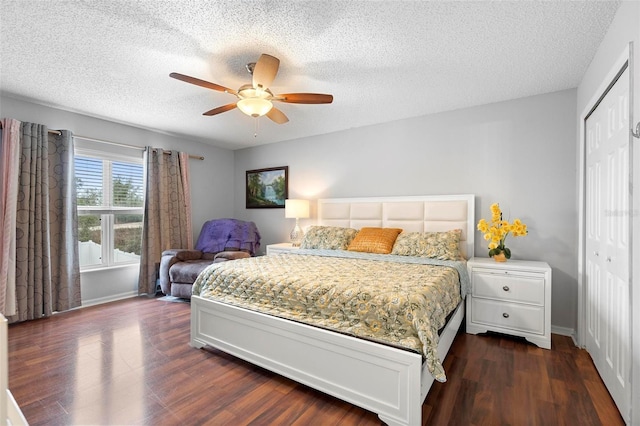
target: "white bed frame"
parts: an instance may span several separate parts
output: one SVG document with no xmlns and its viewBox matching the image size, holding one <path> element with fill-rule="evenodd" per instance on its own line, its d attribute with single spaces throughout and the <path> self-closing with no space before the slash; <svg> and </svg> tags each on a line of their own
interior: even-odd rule
<svg viewBox="0 0 640 426">
<path fill-rule="evenodd" d="M 8 387 L 8 322 L 4 316 L 0 313 L 0 425 L 15 426 L 28 426 L 27 421 Z"/>
<path fill-rule="evenodd" d="M 196 296 L 191 297 L 191 346 L 198 348 L 208 345 L 378 414 L 379 418 L 388 425 L 420 425 L 423 402 L 434 380 L 424 365 L 420 354 L 384 345 L 228 305 Z M 359 198 L 318 200 L 318 224 L 359 228 L 367 226 L 397 227 L 409 231 L 441 231 L 453 229 L 463 229 L 461 249 L 467 258 L 473 257 L 475 225 L 474 195 L 442 195 L 432 196 Z M 441 334 L 438 347 L 438 355 L 443 361 L 455 337 L 464 317 L 464 301 L 458 307 Z"/>
</svg>

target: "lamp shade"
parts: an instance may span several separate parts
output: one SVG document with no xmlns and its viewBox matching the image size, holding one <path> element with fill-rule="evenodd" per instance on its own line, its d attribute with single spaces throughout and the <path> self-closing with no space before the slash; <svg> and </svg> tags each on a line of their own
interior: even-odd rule
<svg viewBox="0 0 640 426">
<path fill-rule="evenodd" d="M 297 219 L 309 217 L 309 201 L 301 199 L 285 199 L 285 218 L 293 218 Z"/>
</svg>

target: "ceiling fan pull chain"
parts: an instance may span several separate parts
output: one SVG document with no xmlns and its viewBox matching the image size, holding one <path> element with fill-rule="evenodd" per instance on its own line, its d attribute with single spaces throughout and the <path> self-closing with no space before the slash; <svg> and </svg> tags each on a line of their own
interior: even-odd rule
<svg viewBox="0 0 640 426">
<path fill-rule="evenodd" d="M 257 138 L 257 134 L 259 125 L 259 122 L 258 117 L 253 117 L 254 123 L 254 138 Z"/>
</svg>

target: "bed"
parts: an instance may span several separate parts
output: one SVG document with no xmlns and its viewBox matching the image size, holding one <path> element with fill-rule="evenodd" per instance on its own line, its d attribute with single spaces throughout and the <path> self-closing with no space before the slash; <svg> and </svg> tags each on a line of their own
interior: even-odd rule
<svg viewBox="0 0 640 426">
<path fill-rule="evenodd" d="M 198 348 L 210 346 L 376 413 L 382 421 L 389 425 L 421 425 L 422 404 L 434 380 L 433 369 L 428 363 L 424 353 L 324 328 L 203 297 L 194 293 L 191 300 L 191 346 Z M 407 232 L 439 232 L 461 229 L 460 252 L 467 258 L 473 257 L 474 233 L 474 195 L 440 195 L 432 196 L 356 198 L 318 200 L 318 226 L 362 229 L 368 227 L 400 228 Z M 443 360 L 456 335 L 464 316 L 464 303 L 459 303 L 440 332 L 436 347 L 437 364 Z"/>
</svg>

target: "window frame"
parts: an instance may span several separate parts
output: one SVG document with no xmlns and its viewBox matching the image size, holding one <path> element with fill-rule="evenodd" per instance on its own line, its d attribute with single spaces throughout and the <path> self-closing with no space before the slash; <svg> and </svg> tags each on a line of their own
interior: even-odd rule
<svg viewBox="0 0 640 426">
<path fill-rule="evenodd" d="M 89 158 L 102 161 L 102 188 L 103 206 L 77 206 L 78 217 L 85 215 L 95 215 L 100 217 L 101 239 L 101 254 L 100 263 L 81 265 L 80 271 L 87 271 L 117 268 L 130 265 L 139 265 L 141 260 L 115 261 L 115 223 L 117 214 L 138 214 L 144 217 L 144 190 L 146 186 L 145 178 L 146 178 L 144 157 L 142 148 L 123 148 L 131 153 L 126 154 L 115 152 L 114 146 L 108 146 L 103 149 L 95 146 L 95 141 L 74 138 L 75 145 L 74 154 L 74 161 L 78 157 Z M 113 162 L 123 162 L 133 164 L 138 164 L 142 166 L 142 193 L 143 201 L 141 207 L 120 207 L 112 205 L 113 183 Z M 122 151 L 122 146 L 115 149 Z"/>
</svg>

